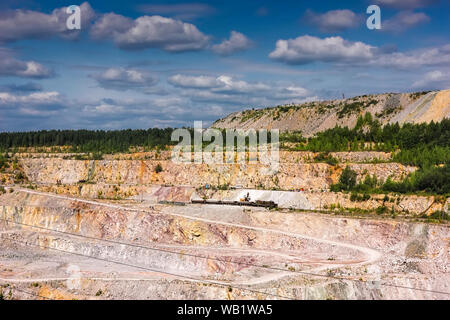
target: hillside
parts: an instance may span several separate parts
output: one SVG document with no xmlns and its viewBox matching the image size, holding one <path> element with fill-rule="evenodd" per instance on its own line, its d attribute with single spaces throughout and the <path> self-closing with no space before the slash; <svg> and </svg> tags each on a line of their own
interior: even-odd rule
<svg viewBox="0 0 450 320">
<path fill-rule="evenodd" d="M 376 95 L 364 95 L 343 100 L 319 101 L 302 104 L 294 104 L 262 109 L 251 109 L 233 113 L 215 122 L 212 127 L 223 129 L 228 128 L 251 129 L 279 129 L 283 131 L 290 130 L 302 131 L 303 135 L 308 137 L 337 125 L 351 128 L 355 126 L 359 115 L 369 112 L 383 124 L 399 122 L 401 124 L 406 122 L 415 123 L 438 121 L 450 117 L 450 90 L 409 93 L 388 93 Z"/>
</svg>

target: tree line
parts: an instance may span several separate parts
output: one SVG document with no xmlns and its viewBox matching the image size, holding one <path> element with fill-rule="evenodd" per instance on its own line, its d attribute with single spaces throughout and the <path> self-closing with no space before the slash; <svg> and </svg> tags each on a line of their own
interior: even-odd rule
<svg viewBox="0 0 450 320">
<path fill-rule="evenodd" d="M 433 194 L 448 195 L 450 192 L 450 165 L 447 164 L 439 166 L 432 166 L 421 168 L 408 176 L 401 181 L 393 181 L 390 177 L 384 182 L 378 180 L 376 176 L 367 175 L 357 184 L 357 173 L 347 166 L 343 171 L 339 179 L 338 183 L 331 185 L 331 191 L 337 192 L 341 191 L 350 192 L 353 194 L 363 193 L 362 201 L 367 200 L 367 196 L 372 193 L 386 193 L 390 192 L 399 193 L 414 193 L 423 192 Z"/>
<path fill-rule="evenodd" d="M 58 147 L 69 146 L 68 152 L 87 152 L 104 153 L 127 152 L 133 147 L 163 148 L 172 144 L 171 139 L 171 135 L 174 129 L 170 128 L 161 129 L 155 128 L 151 128 L 147 130 L 115 130 L 111 131 L 97 130 L 48 130 L 25 132 L 6 132 L 0 133 L 0 150 L 4 151 L 22 147 Z"/>
<path fill-rule="evenodd" d="M 394 161 L 406 164 L 424 167 L 431 165 L 450 163 L 450 119 L 445 119 L 438 123 L 432 122 L 428 123 L 416 124 L 406 123 L 401 126 L 398 123 L 381 126 L 380 121 L 372 119 L 370 112 L 364 115 L 359 117 L 356 126 L 352 129 L 337 126 L 319 133 L 313 137 L 308 139 L 303 137 L 300 132 L 284 134 L 280 138 L 280 142 L 297 142 L 298 144 L 295 150 L 301 150 L 319 152 L 362 151 L 368 150 L 377 151 L 394 152 Z"/>
</svg>

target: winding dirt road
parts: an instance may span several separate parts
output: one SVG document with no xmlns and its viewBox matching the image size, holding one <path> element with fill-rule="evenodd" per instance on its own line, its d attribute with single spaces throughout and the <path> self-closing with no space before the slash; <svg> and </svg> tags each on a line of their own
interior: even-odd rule
<svg viewBox="0 0 450 320">
<path fill-rule="evenodd" d="M 21 188 L 14 188 L 14 190 L 26 193 L 31 194 L 78 202 L 99 206 L 128 211 L 141 212 L 145 212 L 149 214 L 162 214 L 212 224 L 216 224 L 262 232 L 266 232 L 280 235 L 309 240 L 329 245 L 341 247 L 358 251 L 365 257 L 359 260 L 334 262 L 321 260 L 311 261 L 305 260 L 305 256 L 294 256 L 268 250 L 219 248 L 215 247 L 182 246 L 174 245 L 159 245 L 156 247 L 168 247 L 178 249 L 198 249 L 206 251 L 212 250 L 216 251 L 221 250 L 235 251 L 237 255 L 242 253 L 249 254 L 253 254 L 275 255 L 281 257 L 302 261 L 302 263 L 316 263 L 321 265 L 320 267 L 304 270 L 309 273 L 316 273 L 328 269 L 332 269 L 352 265 L 354 266 L 371 264 L 380 259 L 381 253 L 373 249 L 343 242 L 318 238 L 296 233 L 269 228 L 260 227 L 209 219 L 176 213 L 166 212 L 157 212 L 151 211 L 141 208 L 132 208 L 115 204 L 105 203 L 66 196 L 58 195 Z M 244 281 L 237 281 L 232 283 L 247 285 L 263 284 L 272 281 L 279 280 L 285 277 L 295 275 L 296 272 L 282 271 L 267 274 Z M 62 280 L 68 280 L 69 278 L 22 279 L 0 278 L 0 281 L 19 282 L 32 282 Z M 115 278 L 98 278 L 100 280 L 126 280 Z M 126 278 L 129 280 L 141 281 L 146 279 L 138 279 Z M 154 271 L 164 273 L 164 270 L 156 270 Z M 202 280 L 192 280 L 195 282 L 202 282 Z M 223 284 L 231 284 L 224 281 Z"/>
</svg>

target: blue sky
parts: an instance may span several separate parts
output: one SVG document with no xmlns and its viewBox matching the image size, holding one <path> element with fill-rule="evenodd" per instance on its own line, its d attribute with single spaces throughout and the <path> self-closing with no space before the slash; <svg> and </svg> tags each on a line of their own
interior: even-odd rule
<svg viewBox="0 0 450 320">
<path fill-rule="evenodd" d="M 108 129 L 192 126 L 194 120 L 203 120 L 205 125 L 232 112 L 251 107 L 259 108 L 287 103 L 329 99 L 374 93 L 430 90 L 450 88 L 450 0 L 290 1 L 141 1 L 96 1 L 82 2 L 15 0 L 4 0 L 0 5 L 0 131 L 22 131 L 42 129 Z M 80 5 L 82 22 L 80 31 L 67 31 L 65 6 Z M 366 7 L 376 3 L 381 9 L 381 30 L 369 30 L 366 26 Z"/>
</svg>

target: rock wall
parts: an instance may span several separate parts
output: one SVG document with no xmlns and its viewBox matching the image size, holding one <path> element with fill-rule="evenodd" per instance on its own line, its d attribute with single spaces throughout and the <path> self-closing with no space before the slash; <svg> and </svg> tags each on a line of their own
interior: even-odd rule
<svg viewBox="0 0 450 320">
<path fill-rule="evenodd" d="M 265 166 L 258 164 L 221 164 L 217 165 L 186 163 L 178 164 L 168 160 L 93 160 L 37 159 L 24 158 L 20 160 L 20 164 L 29 181 L 39 184 L 76 184 L 82 182 L 113 184 L 142 185 L 158 184 L 175 186 L 180 185 L 187 185 L 195 187 L 200 187 L 208 184 L 212 186 L 240 186 L 246 188 L 279 189 L 284 190 L 301 189 L 314 191 L 328 189 L 330 185 L 339 179 L 340 173 L 347 164 L 340 164 L 334 167 L 324 163 L 308 163 L 282 160 L 277 174 L 269 175 L 264 173 Z M 395 163 L 366 164 L 350 163 L 350 167 L 358 173 L 358 181 L 368 175 L 375 175 L 383 181 L 390 176 L 395 180 L 403 179 L 408 173 L 413 172 L 416 168 Z M 160 163 L 164 171 L 159 173 L 155 172 L 155 167 Z"/>
<path fill-rule="evenodd" d="M 382 152 L 368 151 L 356 151 L 358 152 L 352 151 L 354 152 L 331 152 L 330 155 L 342 162 L 356 162 L 356 163 L 360 162 L 383 161 L 390 161 L 392 157 L 391 153 Z"/>
</svg>

